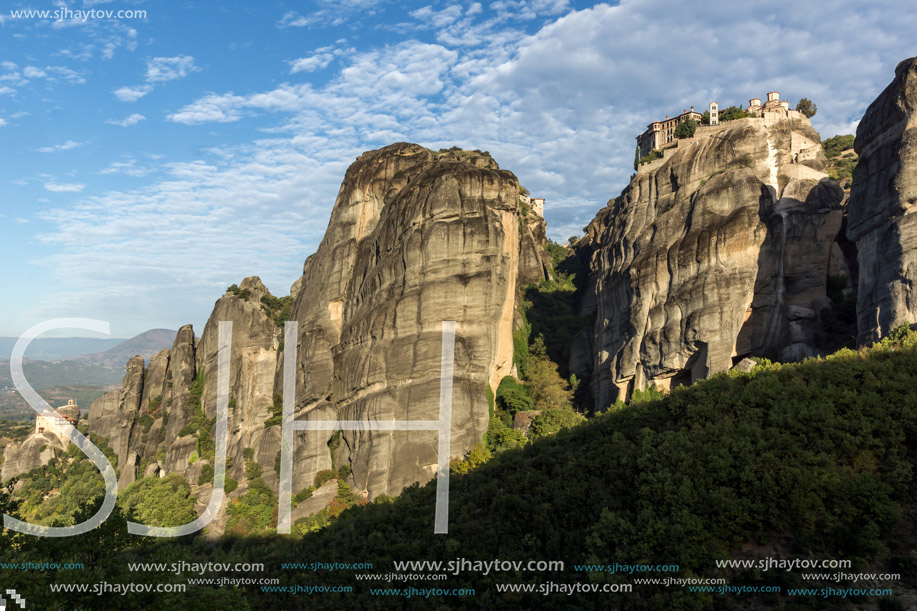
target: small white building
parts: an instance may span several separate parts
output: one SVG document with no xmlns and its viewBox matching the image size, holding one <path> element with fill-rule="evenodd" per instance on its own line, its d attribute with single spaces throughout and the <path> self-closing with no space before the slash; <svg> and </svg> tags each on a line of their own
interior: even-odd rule
<svg viewBox="0 0 917 611">
<path fill-rule="evenodd" d="M 543 218 L 544 216 L 544 206 L 545 198 L 532 198 L 531 201 L 532 209 L 534 213 Z"/>
<path fill-rule="evenodd" d="M 744 112 L 751 114 L 759 114 L 769 110 L 775 110 L 779 108 L 785 110 L 789 110 L 789 102 L 785 100 L 780 100 L 778 91 L 767 92 L 767 100 L 763 105 L 760 98 L 753 98 L 749 100 L 749 105 Z"/>
<path fill-rule="evenodd" d="M 709 125 L 719 125 L 718 107 L 718 103 L 714 101 L 709 103 L 709 109 L 708 107 L 709 117 Z"/>
<path fill-rule="evenodd" d="M 78 423 L 80 415 L 80 411 L 78 406 L 73 399 L 70 399 L 66 405 L 57 409 L 55 415 L 50 416 L 36 415 L 35 429 L 35 433 L 44 434 L 49 433 L 55 435 L 63 443 L 67 443 L 69 440 L 67 432 L 69 426 L 75 427 Z"/>
<path fill-rule="evenodd" d="M 540 217 L 544 218 L 544 206 L 545 198 L 533 198 L 526 195 L 520 195 L 520 202 L 530 207 L 533 212 Z"/>
</svg>

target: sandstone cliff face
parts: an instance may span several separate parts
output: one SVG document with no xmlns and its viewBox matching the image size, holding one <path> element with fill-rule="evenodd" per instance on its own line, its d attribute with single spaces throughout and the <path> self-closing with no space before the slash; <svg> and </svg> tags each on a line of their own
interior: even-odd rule
<svg viewBox="0 0 917 611">
<path fill-rule="evenodd" d="M 41 433 L 33 432 L 20 443 L 13 443 L 6 446 L 4 450 L 2 469 L 0 473 L 0 481 L 5 481 L 47 464 L 55 457 L 64 452 L 66 448 L 56 435 L 49 433 Z"/>
<path fill-rule="evenodd" d="M 488 157 L 461 152 L 437 154 L 416 145 L 398 144 L 362 155 L 348 170 L 321 246 L 305 265 L 292 316 L 299 324 L 297 419 L 340 420 L 438 420 L 439 407 L 441 322 L 457 320 L 451 457 L 460 457 L 482 438 L 489 417 L 485 386 L 495 387 L 512 369 L 512 329 L 517 278 L 527 282 L 544 277 L 544 261 L 531 251 L 543 245 L 543 219 L 521 218 L 517 179 Z M 368 496 L 399 493 L 407 484 L 432 478 L 437 466 L 435 434 L 427 432 L 343 432 L 343 458 L 352 468 L 353 488 Z M 317 471 L 332 467 L 327 443 L 333 432 L 298 432 L 295 444 L 294 491 L 310 485 Z"/>
<path fill-rule="evenodd" d="M 363 154 L 346 173 L 323 242 L 305 264 L 303 276 L 294 284 L 291 319 L 299 322 L 296 401 L 296 419 L 349 420 L 436 420 L 439 416 L 441 321 L 457 320 L 451 457 L 461 457 L 482 438 L 488 422 L 487 384 L 494 388 L 512 369 L 512 330 L 517 284 L 540 280 L 547 273 L 544 218 L 521 210 L 518 182 L 513 174 L 500 169 L 488 155 L 455 150 L 437 153 L 414 144 L 398 144 Z M 188 325 L 179 330 L 172 348 L 153 355 L 147 369 L 139 356 L 130 361 L 122 390 L 110 392 L 91 405 L 90 434 L 108 438 L 118 457 L 120 486 L 144 476 L 182 473 L 199 495 L 199 510 L 205 506 L 212 485 L 196 486 L 205 459 L 196 459 L 197 439 L 186 430 L 199 406 L 192 389 L 195 379 L 204 381 L 199 405 L 206 418 L 216 418 L 218 322 L 233 321 L 228 456 L 234 463 L 227 474 L 242 484 L 229 498 L 245 493 L 243 450 L 251 447 L 267 484 L 277 490 L 275 462 L 280 449 L 280 425 L 266 426 L 282 393 L 282 330 L 261 305 L 261 297 L 270 294 L 258 278 L 252 276 L 218 300 L 199 340 Z M 363 432 L 345 432 L 334 463 L 352 466 L 351 485 L 363 495 L 397 494 L 407 485 L 435 475 L 437 439 L 433 432 Z M 328 442 L 334 431 L 296 433 L 294 449 L 294 493 L 313 484 L 317 472 L 332 466 Z M 226 517 L 220 513 L 209 530 L 220 533 Z"/>
<path fill-rule="evenodd" d="M 230 391 L 228 457 L 237 457 L 227 475 L 241 481 L 244 467 L 243 448 L 254 448 L 257 461 L 272 467 L 279 445 L 279 428 L 265 426 L 271 411 L 280 330 L 261 306 L 261 297 L 270 293 L 256 276 L 241 282 L 239 294 L 228 292 L 217 301 L 200 339 L 196 338 L 190 325 L 180 328 L 171 349 L 162 351 L 153 356 L 145 369 L 142 357 L 131 358 L 121 390 L 108 393 L 91 405 L 89 416 L 90 435 L 106 438 L 118 457 L 119 487 L 125 487 L 137 479 L 151 475 L 182 474 L 203 497 L 209 494 L 210 483 L 198 488 L 197 481 L 202 469 L 209 461 L 197 455 L 196 433 L 184 431 L 199 407 L 210 420 L 216 417 L 218 326 L 219 321 L 231 321 L 233 325 Z M 200 375 L 205 381 L 198 404 L 192 392 L 192 385 Z M 231 497 L 244 493 L 244 486 Z"/>
<path fill-rule="evenodd" d="M 863 344 L 878 340 L 900 324 L 917 322 L 917 213 L 917 57 L 902 62 L 897 66 L 894 80 L 868 108 L 857 129 L 855 147 L 860 159 L 854 173 L 850 198 L 847 236 L 858 245 L 859 283 L 857 308 L 858 324 L 858 343 Z"/>
<path fill-rule="evenodd" d="M 274 391 L 274 375 L 278 365 L 278 350 L 282 329 L 276 325 L 261 306 L 261 298 L 269 293 L 258 277 L 246 278 L 239 286 L 242 292 L 239 297 L 229 292 L 217 301 L 197 347 L 197 367 L 207 373 L 202 402 L 204 412 L 210 420 L 216 418 L 218 327 L 220 321 L 231 321 L 233 325 L 230 368 L 230 393 L 228 457 L 233 457 L 233 466 L 227 474 L 242 482 L 245 461 L 241 454 L 245 448 L 252 448 L 256 459 L 268 472 L 264 480 L 274 487 L 277 480 L 273 467 L 280 448 L 280 425 L 266 426 L 267 420 L 271 417 Z"/>
<path fill-rule="evenodd" d="M 804 116 L 790 110 L 698 129 L 697 135 L 666 151 L 663 158 L 641 167 L 625 191 L 597 215 L 577 247 L 592 255 L 584 311 L 596 310 L 593 386 L 597 406 L 604 407 L 651 383 L 666 389 L 727 369 L 747 354 L 772 354 L 789 360 L 814 353 L 816 301 L 825 296 L 830 254 L 842 222 L 842 190 L 822 172 L 826 164 L 818 135 Z"/>
</svg>

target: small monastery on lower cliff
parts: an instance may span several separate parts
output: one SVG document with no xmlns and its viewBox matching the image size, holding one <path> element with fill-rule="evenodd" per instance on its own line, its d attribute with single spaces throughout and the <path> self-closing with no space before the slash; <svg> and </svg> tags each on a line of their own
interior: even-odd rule
<svg viewBox="0 0 917 611">
<path fill-rule="evenodd" d="M 36 416 L 35 428 L 34 432 L 39 434 L 48 433 L 56 435 L 61 442 L 66 443 L 70 441 L 67 432 L 67 426 L 76 426 L 80 416 L 80 408 L 71 398 L 67 405 L 61 407 L 56 410 L 58 415 L 47 417 L 40 415 Z"/>
</svg>

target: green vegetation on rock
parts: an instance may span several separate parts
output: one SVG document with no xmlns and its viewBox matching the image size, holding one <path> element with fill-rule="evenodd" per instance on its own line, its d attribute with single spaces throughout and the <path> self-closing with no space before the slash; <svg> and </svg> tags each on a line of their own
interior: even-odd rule
<svg viewBox="0 0 917 611">
<path fill-rule="evenodd" d="M 202 399 L 205 386 L 205 372 L 202 368 L 189 386 L 189 403 L 193 411 L 192 419 L 178 432 L 178 436 L 193 435 L 197 438 L 196 450 L 199 457 L 213 461 L 215 456 L 215 443 L 211 431 L 215 424 L 216 418 L 208 418 L 204 412 Z"/>
<path fill-rule="evenodd" d="M 801 98 L 797 104 L 795 110 L 801 113 L 809 118 L 813 117 L 817 112 L 817 108 L 816 104 L 807 98 Z"/>
<path fill-rule="evenodd" d="M 265 312 L 273 321 L 276 326 L 283 327 L 285 322 L 289 319 L 293 304 L 293 297 L 288 295 L 280 298 L 275 297 L 269 294 L 261 297 L 261 301 L 262 307 Z"/>
<path fill-rule="evenodd" d="M 718 118 L 720 123 L 750 117 L 754 115 L 746 113 L 744 109 L 740 106 L 733 105 L 719 111 Z"/>
<path fill-rule="evenodd" d="M 857 165 L 858 157 L 853 149 L 855 136 L 847 134 L 835 136 L 822 142 L 822 146 L 829 163 L 827 171 L 828 175 L 846 189 L 851 188 L 853 171 Z"/>
<path fill-rule="evenodd" d="M 172 473 L 163 478 L 156 476 L 147 477 L 134 482 L 119 494 L 119 502 L 125 515 L 135 522 L 150 526 L 180 526 L 192 521 L 197 517 L 194 508 L 194 500 L 189 485 L 180 474 Z"/>
<path fill-rule="evenodd" d="M 696 120 L 690 119 L 678 124 L 675 129 L 674 136 L 679 139 L 690 138 L 694 136 L 698 124 Z"/>
</svg>

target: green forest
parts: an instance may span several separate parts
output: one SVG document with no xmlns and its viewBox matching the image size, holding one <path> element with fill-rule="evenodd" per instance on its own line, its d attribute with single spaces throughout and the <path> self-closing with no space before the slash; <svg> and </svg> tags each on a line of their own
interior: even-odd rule
<svg viewBox="0 0 917 611">
<path fill-rule="evenodd" d="M 153 599 L 139 594 L 103 599 L 88 594 L 69 598 L 66 607 L 57 605 L 46 584 L 58 581 L 184 581 L 185 576 L 128 572 L 126 562 L 241 561 L 266 563 L 262 576 L 278 577 L 282 585 L 356 584 L 352 593 L 308 597 L 227 587 L 195 589 L 195 596 L 157 594 L 155 604 L 205 610 L 228 604 L 240 609 L 335 609 L 344 605 L 379 609 L 382 600 L 369 594 L 370 582 L 355 581 L 353 571 L 323 573 L 281 569 L 281 561 L 372 562 L 378 574 L 392 571 L 394 560 L 507 559 L 563 559 L 568 568 L 557 580 L 587 583 L 621 582 L 626 576 L 572 571 L 573 563 L 678 563 L 680 577 L 725 576 L 745 584 L 799 586 L 798 573 L 717 570 L 716 559 L 774 556 L 853 559 L 852 571 L 899 572 L 899 586 L 917 587 L 917 553 L 913 551 L 914 468 L 917 445 L 917 332 L 903 327 L 877 345 L 793 364 L 762 363 L 750 371 L 723 373 L 655 399 L 651 393 L 577 425 L 500 452 L 451 478 L 449 535 L 433 535 L 435 483 L 407 488 L 400 497 L 346 508 L 324 528 L 291 536 L 228 536 L 213 542 L 197 535 L 159 542 L 126 535 L 124 518 L 167 516 L 188 507 L 183 484 L 164 479 L 155 493 L 144 480 L 127 489 L 107 523 L 87 536 L 92 542 L 74 546 L 66 540 L 37 538 L 4 531 L 0 544 L 5 561 L 85 562 L 84 571 L 3 572 L 3 584 L 26 593 L 35 608 L 146 609 Z M 638 585 L 630 594 L 497 594 L 498 583 L 540 583 L 552 575 L 496 572 L 449 577 L 449 587 L 474 587 L 475 597 L 448 600 L 450 608 L 499 608 L 744 609 L 750 606 L 792 609 L 853 609 L 862 599 L 785 598 L 777 594 L 731 596 Z M 4 493 L 0 498 L 5 513 L 35 514 L 34 501 L 17 502 Z M 68 510 L 75 521 L 92 514 L 99 498 Z M 403 608 L 430 608 L 430 599 L 402 599 Z M 898 601 L 872 601 L 883 609 L 903 609 Z M 58 468 L 62 488 L 74 467 Z"/>
</svg>

